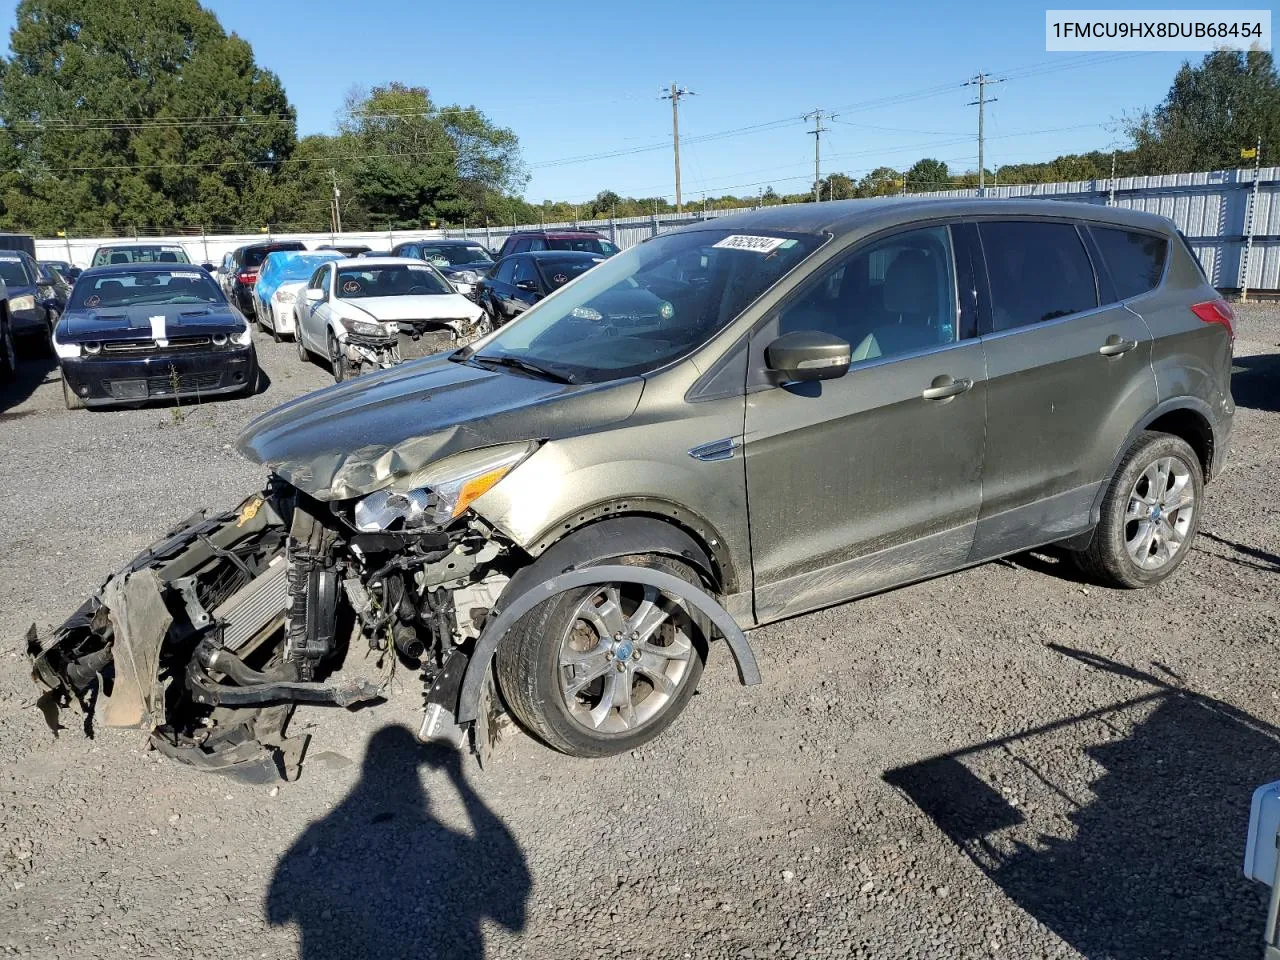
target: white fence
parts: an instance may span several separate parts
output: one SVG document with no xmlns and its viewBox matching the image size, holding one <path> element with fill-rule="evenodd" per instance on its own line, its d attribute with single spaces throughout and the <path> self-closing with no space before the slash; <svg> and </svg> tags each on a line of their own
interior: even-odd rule
<svg viewBox="0 0 1280 960">
<path fill-rule="evenodd" d="M 1254 190 L 1254 172 L 1250 169 L 1042 184 L 988 187 L 988 198 L 1037 197 L 1116 205 L 1153 212 L 1171 218 L 1186 235 L 1214 285 L 1227 291 L 1242 287 L 1245 243 Z M 578 226 L 598 231 L 624 248 L 666 231 L 692 222 L 738 213 L 737 209 L 687 214 L 466 229 L 393 231 L 333 234 L 328 233 L 147 237 L 144 242 L 181 243 L 194 263 L 218 263 L 226 252 L 245 244 L 270 239 L 301 240 L 311 247 L 337 242 L 366 245 L 375 250 L 386 250 L 402 240 L 442 236 L 465 237 L 477 240 L 495 251 L 513 230 Z M 1280 166 L 1260 170 L 1254 221 L 1254 242 L 1248 265 L 1250 289 L 1280 291 Z M 37 253 L 41 258 L 67 260 L 85 267 L 103 238 L 60 238 L 36 240 Z M 953 190 L 911 195 L 912 199 L 976 196 L 976 190 Z"/>
</svg>

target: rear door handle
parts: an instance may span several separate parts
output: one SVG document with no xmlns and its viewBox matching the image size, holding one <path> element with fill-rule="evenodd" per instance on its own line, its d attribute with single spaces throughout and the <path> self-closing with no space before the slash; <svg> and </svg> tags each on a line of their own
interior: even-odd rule
<svg viewBox="0 0 1280 960">
<path fill-rule="evenodd" d="M 931 386 L 923 390 L 921 396 L 927 400 L 943 400 L 966 392 L 974 386 L 971 378 L 952 379 L 948 374 L 934 378 Z"/>
<path fill-rule="evenodd" d="M 1101 355 L 1110 357 L 1121 355 L 1137 347 L 1137 341 L 1122 338 L 1117 335 L 1112 335 L 1107 338 L 1104 344 L 1098 351 Z"/>
</svg>

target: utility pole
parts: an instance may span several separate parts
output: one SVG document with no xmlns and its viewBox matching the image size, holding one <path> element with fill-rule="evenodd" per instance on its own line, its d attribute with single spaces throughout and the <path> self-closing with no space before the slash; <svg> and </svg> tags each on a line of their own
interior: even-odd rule
<svg viewBox="0 0 1280 960">
<path fill-rule="evenodd" d="M 329 172 L 331 177 L 332 185 L 332 208 L 331 225 L 335 235 L 341 234 L 342 230 L 341 224 L 340 203 L 341 192 L 338 185 L 336 171 L 332 167 Z"/>
<path fill-rule="evenodd" d="M 672 105 L 674 162 L 676 213 L 682 213 L 681 172 L 679 148 L 679 131 L 678 108 L 681 97 L 697 95 L 685 88 L 680 88 L 677 83 L 673 81 L 668 91 L 662 95 L 660 99 L 669 99 Z"/>
<path fill-rule="evenodd" d="M 1111 160 L 1111 169 L 1109 185 L 1108 200 L 1108 206 L 1115 206 L 1116 166 L 1117 154 L 1114 149 Z"/>
<path fill-rule="evenodd" d="M 980 197 L 985 196 L 984 146 L 985 143 L 984 122 L 985 104 L 989 102 L 997 102 L 997 98 L 987 98 L 985 91 L 986 86 L 991 83 L 1003 82 L 1003 80 L 992 79 L 989 75 L 980 72 L 963 85 L 978 87 L 978 98 L 968 105 L 978 105 L 978 151 L 979 182 L 978 193 Z"/>
<path fill-rule="evenodd" d="M 828 119 L 834 119 L 836 115 L 828 113 L 821 108 L 817 108 L 813 111 L 804 115 L 802 119 L 814 121 L 814 129 L 807 132 L 815 137 L 815 151 L 814 160 L 815 164 L 814 193 L 815 202 L 821 202 L 820 146 L 821 133 L 826 132 L 829 128 L 824 127 L 822 123 L 824 116 Z"/>
<path fill-rule="evenodd" d="M 1252 248 L 1253 248 L 1259 187 L 1261 156 L 1261 136 L 1259 135 L 1253 152 L 1255 161 L 1251 196 L 1248 209 L 1246 227 L 1246 244 L 1244 255 L 1241 302 L 1248 302 L 1249 272 Z"/>
</svg>

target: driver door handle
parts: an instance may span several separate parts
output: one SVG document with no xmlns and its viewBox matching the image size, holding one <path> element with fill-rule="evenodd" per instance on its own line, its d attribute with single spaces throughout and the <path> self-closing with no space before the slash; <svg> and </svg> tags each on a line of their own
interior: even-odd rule
<svg viewBox="0 0 1280 960">
<path fill-rule="evenodd" d="M 1137 341 L 1122 338 L 1117 335 L 1112 335 L 1107 338 L 1104 344 L 1098 351 L 1101 355 L 1110 357 L 1121 355 L 1137 347 Z"/>
<path fill-rule="evenodd" d="M 947 375 L 943 375 L 934 379 L 931 386 L 923 390 L 921 396 L 927 400 L 942 400 L 953 397 L 966 392 L 972 388 L 974 382 L 969 378 L 954 379 Z"/>
</svg>

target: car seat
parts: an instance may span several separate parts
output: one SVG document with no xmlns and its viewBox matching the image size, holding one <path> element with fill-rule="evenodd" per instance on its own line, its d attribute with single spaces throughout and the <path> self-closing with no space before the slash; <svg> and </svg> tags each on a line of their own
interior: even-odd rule
<svg viewBox="0 0 1280 960">
<path fill-rule="evenodd" d="M 938 310 L 938 282 L 937 271 L 928 254 L 921 250 L 909 249 L 899 254 L 888 267 L 882 287 L 884 322 L 868 333 L 854 349 L 851 360 L 855 361 L 914 351 L 939 343 Z"/>
</svg>

